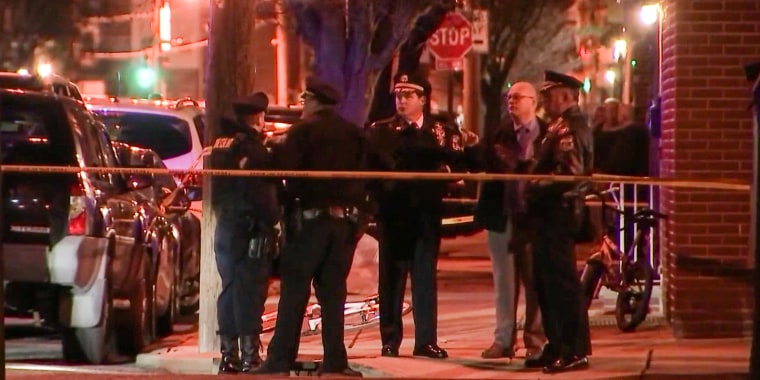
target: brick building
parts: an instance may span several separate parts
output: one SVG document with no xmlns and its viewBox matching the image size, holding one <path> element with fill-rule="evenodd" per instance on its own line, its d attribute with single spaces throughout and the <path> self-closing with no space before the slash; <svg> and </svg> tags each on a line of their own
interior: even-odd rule
<svg viewBox="0 0 760 380">
<path fill-rule="evenodd" d="M 662 0 L 662 117 L 661 173 L 662 177 L 727 178 L 745 181 L 751 180 L 753 139 L 751 113 L 747 110 L 749 87 L 743 75 L 742 65 L 760 59 L 760 2 L 753 0 Z M 663 256 L 665 309 L 676 337 L 712 337 L 747 336 L 751 334 L 754 294 L 752 284 L 753 255 L 750 249 L 750 196 L 746 193 L 705 190 L 662 188 L 661 208 L 672 216 L 667 223 L 661 240 Z"/>
</svg>

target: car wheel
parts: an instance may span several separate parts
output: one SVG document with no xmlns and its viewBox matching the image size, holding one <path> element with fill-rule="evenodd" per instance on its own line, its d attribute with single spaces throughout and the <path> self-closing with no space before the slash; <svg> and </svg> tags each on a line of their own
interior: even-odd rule
<svg viewBox="0 0 760 380">
<path fill-rule="evenodd" d="M 86 362 L 92 364 L 102 364 L 107 363 L 113 352 L 114 343 L 112 330 L 113 324 L 113 313 L 110 292 L 110 283 L 106 282 L 106 290 L 102 302 L 102 308 L 101 319 L 98 325 L 90 328 L 64 328 L 62 335 L 62 347 L 64 360 L 68 362 Z"/>
<path fill-rule="evenodd" d="M 143 348 L 155 340 L 156 323 L 155 316 L 155 285 L 151 257 L 146 254 L 143 258 L 140 271 L 137 277 L 138 281 L 129 295 L 130 306 L 128 310 L 124 310 L 120 323 L 118 331 L 119 351 L 125 355 L 134 356 L 141 352 Z"/>
<path fill-rule="evenodd" d="M 163 314 L 157 316 L 156 325 L 156 334 L 160 337 L 164 337 L 172 334 L 173 330 L 173 325 L 177 319 L 179 306 L 178 297 L 178 283 L 181 278 L 180 262 L 176 245 L 172 244 L 165 238 L 162 243 L 162 252 L 171 262 L 168 263 L 171 269 L 166 271 L 170 275 L 169 284 L 164 291 L 168 293 L 165 310 Z"/>
</svg>

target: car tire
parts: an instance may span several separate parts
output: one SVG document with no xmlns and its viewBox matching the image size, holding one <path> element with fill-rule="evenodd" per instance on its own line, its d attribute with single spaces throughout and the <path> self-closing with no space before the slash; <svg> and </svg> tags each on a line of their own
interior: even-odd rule
<svg viewBox="0 0 760 380">
<path fill-rule="evenodd" d="M 102 302 L 102 308 L 101 319 L 97 326 L 86 328 L 64 328 L 62 332 L 62 343 L 63 357 L 66 362 L 84 362 L 92 364 L 104 364 L 108 362 L 114 352 L 113 321 L 113 312 L 110 294 L 110 283 L 106 282 L 106 290 Z"/>
<path fill-rule="evenodd" d="M 136 283 L 129 295 L 130 307 L 120 315 L 118 332 L 119 352 L 124 355 L 135 356 L 140 353 L 143 348 L 154 341 L 156 336 L 155 303 L 155 284 L 151 260 L 149 255 L 145 254 L 141 261 Z"/>
</svg>

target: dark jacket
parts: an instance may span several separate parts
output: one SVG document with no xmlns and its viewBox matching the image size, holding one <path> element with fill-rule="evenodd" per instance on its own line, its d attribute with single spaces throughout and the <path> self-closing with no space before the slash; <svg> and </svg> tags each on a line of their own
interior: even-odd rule
<svg viewBox="0 0 760 380">
<path fill-rule="evenodd" d="M 540 174 L 570 175 L 585 176 L 592 174 L 593 162 L 593 137 L 587 119 L 578 106 L 573 106 L 567 110 L 556 120 L 551 123 L 536 155 L 537 162 L 533 173 Z M 531 204 L 536 211 L 551 209 L 566 199 L 568 195 L 574 195 L 576 199 L 582 197 L 588 189 L 589 184 L 583 181 L 577 182 L 562 182 L 547 180 L 532 181 L 528 190 Z"/>
<path fill-rule="evenodd" d="M 212 192 L 212 206 L 218 218 L 224 217 L 228 215 L 239 215 L 243 214 L 252 216 L 259 222 L 269 226 L 276 224 L 279 218 L 279 207 L 277 199 L 276 187 L 273 181 L 261 178 L 242 176 L 213 176 L 211 180 Z M 272 157 L 262 143 L 262 136 L 248 126 L 231 119 L 223 118 L 220 124 L 221 134 L 213 143 L 210 158 L 210 164 L 213 169 L 239 169 L 243 170 L 272 169 Z"/>
<path fill-rule="evenodd" d="M 276 168 L 284 170 L 323 171 L 361 171 L 366 169 L 367 153 L 368 145 L 363 132 L 359 127 L 343 118 L 331 108 L 320 111 L 316 114 L 300 121 L 291 127 L 282 145 L 277 148 L 275 154 Z M 366 181 L 353 179 L 320 179 L 286 178 L 286 191 L 289 198 L 300 199 L 301 207 L 305 209 L 335 206 L 362 206 L 367 199 Z"/>
<path fill-rule="evenodd" d="M 493 128 L 481 139 L 477 145 L 465 149 L 467 162 L 470 171 L 478 171 L 492 173 L 531 173 L 535 163 L 535 155 L 546 132 L 547 126 L 545 120 L 537 119 L 539 127 L 539 135 L 533 140 L 534 154 L 533 160 L 527 161 L 518 160 L 520 148 L 513 121 L 508 118 L 502 121 L 497 128 Z M 486 181 L 481 184 L 475 212 L 475 221 L 484 228 L 491 231 L 505 232 L 508 219 L 517 210 L 517 186 L 515 181 Z M 502 146 L 506 155 L 497 153 L 496 145 Z"/>
<path fill-rule="evenodd" d="M 437 121 L 429 114 L 425 114 L 421 128 L 413 128 L 400 116 L 376 122 L 368 127 L 368 139 L 383 162 L 389 163 L 390 170 L 405 172 L 436 172 L 457 169 L 462 155 L 462 137 L 457 128 Z M 385 180 L 376 193 L 378 205 L 378 219 L 383 220 L 402 220 L 417 213 L 431 213 L 440 214 L 442 210 L 442 200 L 447 188 L 447 181 L 389 181 Z"/>
</svg>

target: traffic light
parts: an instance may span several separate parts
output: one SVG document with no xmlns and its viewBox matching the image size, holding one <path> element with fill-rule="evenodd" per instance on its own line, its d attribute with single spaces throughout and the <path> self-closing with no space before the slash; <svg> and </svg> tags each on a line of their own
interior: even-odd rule
<svg viewBox="0 0 760 380">
<path fill-rule="evenodd" d="M 586 77 L 583 82 L 583 84 L 582 88 L 583 92 L 587 93 L 590 91 L 591 87 L 591 83 L 590 78 Z"/>
<path fill-rule="evenodd" d="M 143 67 L 138 69 L 137 74 L 137 82 L 138 86 L 144 89 L 152 88 L 156 82 L 157 77 L 156 72 L 151 68 L 147 67 Z"/>
<path fill-rule="evenodd" d="M 637 60 L 635 59 L 631 59 L 630 63 L 631 67 L 634 67 L 635 68 L 637 64 Z"/>
</svg>

